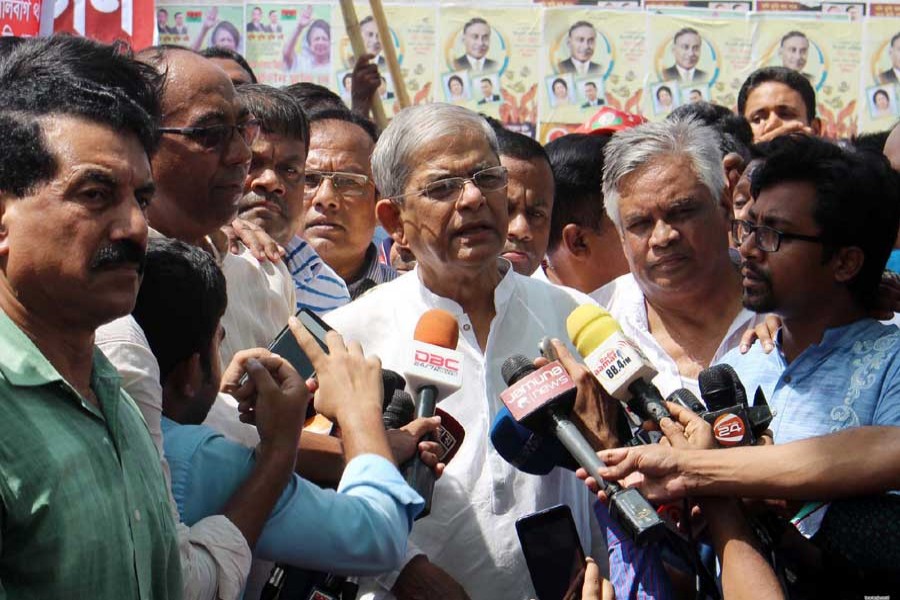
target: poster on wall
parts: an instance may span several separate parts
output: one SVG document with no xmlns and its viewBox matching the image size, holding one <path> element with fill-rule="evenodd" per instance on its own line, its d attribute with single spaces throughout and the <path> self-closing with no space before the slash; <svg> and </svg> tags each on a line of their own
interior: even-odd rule
<svg viewBox="0 0 900 600">
<path fill-rule="evenodd" d="M 437 6 L 386 5 L 384 8 L 394 49 L 411 103 L 416 104 L 433 101 L 433 84 L 435 77 L 435 49 L 437 45 Z M 384 42 L 380 37 L 369 6 L 360 4 L 355 7 L 367 53 L 375 57 L 373 61 L 378 66 L 382 79 L 382 86 L 379 91 L 387 116 L 392 115 L 400 109 L 395 88 L 388 69 L 383 49 Z M 335 78 L 331 86 L 349 106 L 351 98 L 352 72 L 356 60 L 339 11 L 335 15 Z"/>
<path fill-rule="evenodd" d="M 245 7 L 246 57 L 261 83 L 279 86 L 300 82 L 311 82 L 329 87 L 332 82 L 332 6 L 327 4 L 264 4 L 246 3 Z"/>
<path fill-rule="evenodd" d="M 753 15 L 754 67 L 783 66 L 799 72 L 810 81 L 816 93 L 816 111 L 823 124 L 824 134 L 829 137 L 850 137 L 858 132 L 857 104 L 860 97 L 860 66 L 863 62 L 862 45 L 862 23 L 850 21 L 847 15 L 830 16 L 825 14 L 813 15 L 794 13 L 781 15 L 763 14 Z"/>
<path fill-rule="evenodd" d="M 155 5 L 153 0 L 57 0 L 53 2 L 46 0 L 53 9 L 53 31 L 83 36 L 108 43 L 119 40 L 129 43 L 134 49 L 140 49 L 152 44 L 155 30 L 154 25 L 154 15 Z M 4 5 L 10 0 L 3 0 Z"/>
<path fill-rule="evenodd" d="M 474 8 L 470 6 L 441 7 L 438 35 L 439 42 L 437 59 L 438 71 L 435 83 L 434 100 L 457 104 L 499 119 L 510 128 L 534 137 L 538 118 L 539 56 L 541 49 L 541 11 L 535 8 Z"/>
<path fill-rule="evenodd" d="M 897 97 L 900 80 L 900 19 L 872 18 L 866 21 L 864 28 L 863 64 L 861 85 L 864 101 L 860 111 L 861 131 L 879 131 L 888 129 L 893 126 L 900 114 Z"/>
<path fill-rule="evenodd" d="M 546 141 L 548 132 L 566 124 L 582 124 L 601 106 L 609 106 L 629 112 L 639 112 L 646 67 L 646 15 L 642 13 L 561 8 L 545 10 L 541 59 L 543 70 L 543 81 L 539 91 L 542 131 L 542 140 Z"/>
<path fill-rule="evenodd" d="M 755 10 L 759 12 L 800 12 L 821 13 L 831 15 L 847 15 L 854 20 L 858 20 L 866 15 L 866 2 L 788 2 L 777 0 L 757 0 Z"/>
<path fill-rule="evenodd" d="M 53 29 L 53 10 L 54 4 L 52 0 L 0 0 L 0 36 L 35 37 L 41 35 L 49 35 Z"/>
<path fill-rule="evenodd" d="M 225 4 L 213 1 L 205 3 L 179 4 L 161 4 L 156 7 L 156 26 L 159 44 L 177 44 L 192 48 L 198 51 L 211 47 L 221 47 L 244 53 L 244 3 Z"/>
<path fill-rule="evenodd" d="M 650 27 L 648 80 L 645 85 L 644 115 L 653 120 L 662 120 L 677 107 L 683 104 L 701 101 L 708 101 L 731 108 L 736 107 L 740 86 L 752 70 L 750 62 L 752 51 L 749 25 L 744 14 L 737 13 L 713 14 L 703 11 L 671 9 L 649 15 Z"/>
<path fill-rule="evenodd" d="M 722 13 L 736 12 L 739 13 L 747 13 L 753 9 L 753 4 L 751 1 L 733 2 L 725 2 L 718 0 L 645 0 L 645 8 L 652 9 L 671 7 L 696 8 L 706 9 Z"/>
</svg>

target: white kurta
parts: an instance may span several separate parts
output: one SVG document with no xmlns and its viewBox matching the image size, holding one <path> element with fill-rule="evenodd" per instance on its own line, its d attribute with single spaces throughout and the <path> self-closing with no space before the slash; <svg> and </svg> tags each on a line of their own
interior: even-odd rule
<svg viewBox="0 0 900 600">
<path fill-rule="evenodd" d="M 604 559 L 602 535 L 592 536 L 591 496 L 571 472 L 558 469 L 543 477 L 524 474 L 505 462 L 493 448 L 489 440 L 490 426 L 502 403 L 498 396 L 506 386 L 501 377 L 501 365 L 511 354 L 538 355 L 538 341 L 546 334 L 568 342 L 564 320 L 579 304 L 573 296 L 553 286 L 515 273 L 504 259 L 498 263 L 507 271 L 494 293 L 496 316 L 492 323 L 485 353 L 480 350 L 470 321 L 457 302 L 433 294 L 420 282 L 418 269 L 380 286 L 356 301 L 329 314 L 325 319 L 348 340 L 359 341 L 367 354 L 380 356 L 384 367 L 400 372 L 420 315 L 432 308 L 446 309 L 457 318 L 460 327 L 458 348 L 463 356 L 463 388 L 440 401 L 440 407 L 461 423 L 467 436 L 435 487 L 432 514 L 416 522 L 411 535 L 408 559 L 421 552 L 462 584 L 473 599 L 527 599 L 535 596 L 515 528 L 515 519 L 562 502 L 570 506 L 586 553 L 591 551 L 591 540 L 600 544 L 593 556 Z M 374 592 L 374 598 L 392 597 L 386 590 L 392 586 L 399 571 L 362 583 L 362 589 Z M 580 294 L 582 303 L 592 300 Z"/>
</svg>

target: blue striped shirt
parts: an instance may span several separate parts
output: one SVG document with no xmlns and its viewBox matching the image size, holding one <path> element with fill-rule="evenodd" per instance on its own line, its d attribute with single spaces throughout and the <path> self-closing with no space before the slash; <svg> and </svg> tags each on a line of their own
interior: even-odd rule
<svg viewBox="0 0 900 600">
<path fill-rule="evenodd" d="M 296 309 L 307 308 L 318 315 L 323 315 L 334 309 L 350 302 L 350 295 L 344 281 L 325 263 L 308 242 L 295 235 L 288 245 L 284 260 L 293 280 L 296 291 Z"/>
</svg>

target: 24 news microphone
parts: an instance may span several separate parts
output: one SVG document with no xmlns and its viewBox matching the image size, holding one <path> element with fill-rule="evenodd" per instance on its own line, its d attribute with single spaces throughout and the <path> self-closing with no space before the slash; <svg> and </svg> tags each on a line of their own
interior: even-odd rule
<svg viewBox="0 0 900 600">
<path fill-rule="evenodd" d="M 459 332 L 458 324 L 454 316 L 444 310 L 432 309 L 423 314 L 416 325 L 413 342 L 408 351 L 404 372 L 409 388 L 415 391 L 416 418 L 430 417 L 434 415 L 437 402 L 460 388 L 462 383 L 461 371 L 462 354 L 456 351 Z M 417 457 L 406 476 L 407 483 L 425 499 L 425 507 L 417 519 L 430 514 L 435 479 L 433 471 Z M 432 436 L 425 436 L 426 441 Z"/>
<path fill-rule="evenodd" d="M 557 437 L 576 461 L 597 479 L 609 498 L 610 513 L 637 544 L 644 544 L 662 534 L 665 525 L 648 501 L 635 488 L 625 489 L 615 483 L 602 480 L 596 472 L 606 466 L 567 415 L 575 402 L 576 391 L 575 384 L 566 370 L 559 361 L 553 361 L 539 369 L 534 366 L 533 362 L 523 355 L 514 355 L 505 361 L 501 369 L 503 378 L 509 387 L 501 393 L 501 399 L 517 422 L 534 431 L 551 433 Z"/>
</svg>

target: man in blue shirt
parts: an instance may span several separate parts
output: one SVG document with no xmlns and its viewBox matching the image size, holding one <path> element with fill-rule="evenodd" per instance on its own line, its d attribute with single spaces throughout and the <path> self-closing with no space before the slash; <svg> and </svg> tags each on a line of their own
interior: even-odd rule
<svg viewBox="0 0 900 600">
<path fill-rule="evenodd" d="M 884 325 L 868 316 L 897 231 L 900 217 L 895 176 L 883 156 L 843 149 L 826 141 L 806 136 L 789 136 L 776 139 L 769 145 L 765 162 L 754 174 L 750 207 L 746 219 L 733 221 L 733 236 L 740 244 L 743 305 L 755 311 L 776 313 L 784 322 L 776 340 L 776 352 L 767 355 L 758 343 L 745 356 L 734 350 L 722 359 L 733 366 L 750 392 L 761 386 L 776 415 L 772 425 L 775 442 L 784 443 L 861 425 L 900 425 L 900 333 L 895 326 Z"/>
<path fill-rule="evenodd" d="M 133 315 L 145 332 L 159 364 L 163 389 L 163 426 L 165 454 L 172 470 L 172 487 L 182 520 L 189 525 L 211 514 L 216 514 L 247 478 L 254 466 L 255 451 L 230 441 L 201 424 L 221 384 L 241 402 L 242 420 L 253 421 L 260 412 L 255 408 L 278 397 L 277 388 L 296 390 L 295 400 L 305 405 L 307 390 L 301 378 L 286 361 L 263 350 L 240 351 L 223 376 L 218 363 L 218 345 L 225 334 L 219 322 L 226 306 L 224 278 L 212 258 L 201 250 L 175 240 L 160 239 L 151 241 L 144 278 Z M 300 342 L 318 371 L 317 410 L 342 425 L 347 465 L 337 491 L 322 489 L 294 474 L 272 511 L 255 545 L 254 556 L 308 568 L 352 575 L 372 574 L 395 568 L 404 555 L 408 531 L 424 503 L 398 473 L 381 424 L 381 397 L 380 362 L 364 358 L 357 347 L 345 348 L 338 335 L 329 335 L 330 355 L 310 351 L 318 346 L 294 319 L 292 329 L 302 330 Z M 238 385 L 244 370 L 252 381 Z"/>
</svg>

